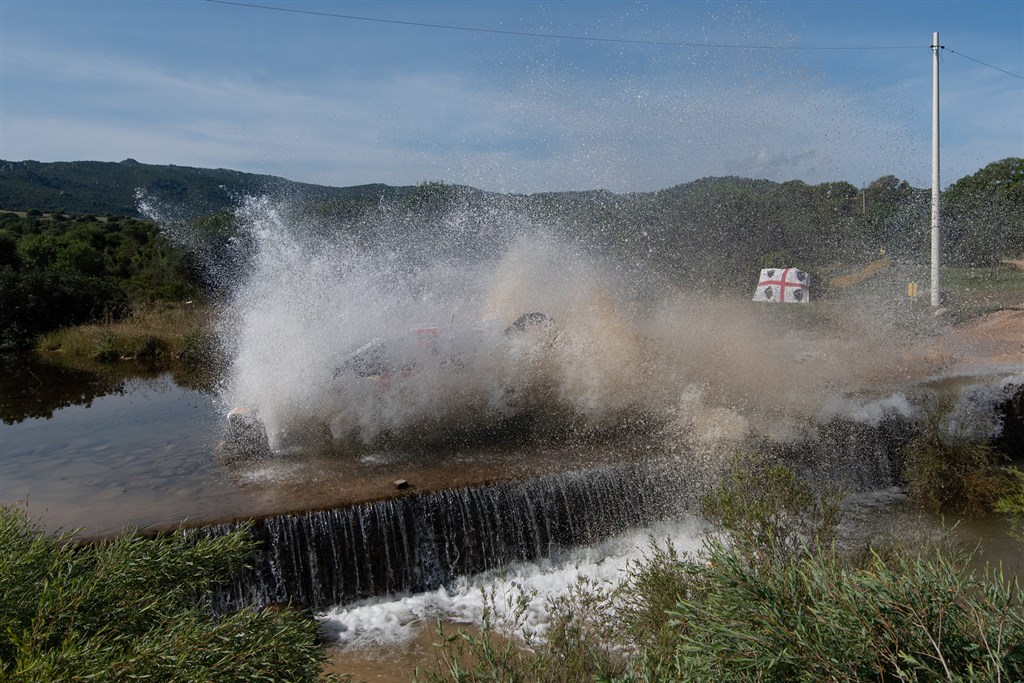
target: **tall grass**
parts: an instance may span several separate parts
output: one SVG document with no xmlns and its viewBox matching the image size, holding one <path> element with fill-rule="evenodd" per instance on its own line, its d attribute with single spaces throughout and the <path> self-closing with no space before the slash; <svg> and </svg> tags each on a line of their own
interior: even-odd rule
<svg viewBox="0 0 1024 683">
<path fill-rule="evenodd" d="M 1014 533 L 1019 537 L 1024 539 L 1024 471 L 1013 469 L 1009 469 L 1009 476 L 1012 485 L 1007 490 L 996 502 L 995 511 L 1010 517 L 1014 525 Z"/>
<path fill-rule="evenodd" d="M 213 362 L 216 356 L 214 340 L 211 331 L 211 314 L 205 307 L 182 303 L 164 303 L 137 310 L 122 320 L 68 327 L 45 335 L 36 347 L 42 352 L 53 352 L 76 359 L 88 359 L 106 362 L 128 359 L 155 361 L 182 361 L 196 365 Z"/>
<path fill-rule="evenodd" d="M 967 554 L 938 543 L 917 543 L 870 552 L 866 558 L 843 557 L 832 542 L 835 531 L 835 497 L 819 497 L 787 470 L 771 465 L 738 470 L 709 501 L 707 511 L 718 525 L 719 534 L 708 536 L 697 557 L 680 558 L 671 547 L 655 544 L 645 560 L 632 566 L 620 585 L 612 586 L 580 584 L 573 593 L 551 605 L 553 618 L 547 639 L 517 641 L 503 635 L 521 626 L 522 612 L 509 611 L 506 624 L 485 621 L 481 634 L 464 633 L 442 642 L 439 666 L 423 675 L 429 681 L 884 681 L 1024 681 L 1024 588 L 995 569 L 975 572 Z"/>
<path fill-rule="evenodd" d="M 211 587 L 248 561 L 255 544 L 244 532 L 213 538 L 183 531 L 148 540 L 129 533 L 106 543 L 79 546 L 69 542 L 68 535 L 49 536 L 19 508 L 4 506 L 0 508 L 0 680 L 18 682 L 150 680 L 192 682 L 311 681 L 318 680 L 324 655 L 313 619 L 297 611 L 246 610 L 216 616 L 203 601 Z"/>
</svg>

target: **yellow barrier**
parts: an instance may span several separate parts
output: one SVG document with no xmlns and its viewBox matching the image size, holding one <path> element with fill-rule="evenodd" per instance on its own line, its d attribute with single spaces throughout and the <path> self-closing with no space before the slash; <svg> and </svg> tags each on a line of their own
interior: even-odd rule
<svg viewBox="0 0 1024 683">
<path fill-rule="evenodd" d="M 892 258 L 888 256 L 871 262 L 867 266 L 855 273 L 834 278 L 829 281 L 830 286 L 839 289 L 844 289 L 862 282 L 876 274 L 888 268 L 892 265 Z"/>
</svg>

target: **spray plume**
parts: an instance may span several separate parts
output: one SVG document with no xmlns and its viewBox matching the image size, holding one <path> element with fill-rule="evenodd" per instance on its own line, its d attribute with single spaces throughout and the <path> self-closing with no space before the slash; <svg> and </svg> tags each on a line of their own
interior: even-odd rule
<svg viewBox="0 0 1024 683">
<path fill-rule="evenodd" d="M 297 436 L 337 447 L 372 444 L 383 438 L 408 438 L 423 442 L 464 433 L 482 434 L 529 423 L 531 432 L 583 435 L 638 430 L 677 443 L 736 444 L 751 433 L 789 439 L 826 412 L 856 416 L 847 398 L 890 376 L 899 352 L 892 328 L 876 315 L 853 307 L 817 311 L 810 326 L 767 307 L 671 285 L 674 275 L 655 266 L 656 253 L 640 234 L 631 236 L 629 253 L 607 249 L 607 234 L 579 229 L 569 236 L 563 225 L 527 217 L 527 213 L 481 201 L 454 201 L 413 211 L 385 203 L 361 219 L 339 225 L 310 217 L 288 202 L 259 197 L 246 199 L 235 212 L 234 263 L 219 279 L 232 282 L 218 331 L 233 360 L 221 394 L 225 404 L 255 408 L 278 450 Z M 874 397 L 864 419 L 877 422 L 880 412 L 909 410 L 903 402 Z M 522 316 L 538 313 L 545 323 L 518 330 L 509 327 Z M 355 356 L 359 364 L 372 359 L 373 370 L 350 371 Z"/>
</svg>

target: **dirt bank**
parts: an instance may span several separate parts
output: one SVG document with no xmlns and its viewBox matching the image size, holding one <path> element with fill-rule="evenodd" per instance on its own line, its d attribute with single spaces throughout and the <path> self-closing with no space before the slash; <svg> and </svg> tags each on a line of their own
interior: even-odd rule
<svg viewBox="0 0 1024 683">
<path fill-rule="evenodd" d="M 920 340 L 912 345 L 908 358 L 911 362 L 932 373 L 941 372 L 961 372 L 969 373 L 981 368 L 1018 364 L 1024 369 L 1024 305 L 1005 309 L 973 319 L 942 334 Z"/>
</svg>

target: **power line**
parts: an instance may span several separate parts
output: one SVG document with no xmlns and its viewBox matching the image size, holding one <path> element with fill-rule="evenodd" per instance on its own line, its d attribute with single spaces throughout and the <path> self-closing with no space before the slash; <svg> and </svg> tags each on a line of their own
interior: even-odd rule
<svg viewBox="0 0 1024 683">
<path fill-rule="evenodd" d="M 623 44 L 651 45 L 671 47 L 700 48 L 722 48 L 764 50 L 882 50 L 919 49 L 931 46 L 915 45 L 889 46 L 800 46 L 691 43 L 668 41 L 614 38 L 531 32 L 419 22 L 342 14 L 265 5 L 229 0 L 207 0 L 207 2 L 257 9 L 351 20 L 429 28 L 539 38 Z"/>
<path fill-rule="evenodd" d="M 212 3 L 264 10 L 397 25 L 526 37 L 622 44 L 629 44 L 692 48 L 714 48 L 764 50 L 886 50 L 919 49 L 926 46 L 918 45 L 878 46 L 800 46 L 697 43 L 600 37 L 520 31 L 430 23 L 343 14 L 267 5 L 230 0 L 206 0 Z M 944 50 L 1010 76 L 1024 80 L 1024 76 L 1008 71 L 951 49 L 939 46 Z"/>
<path fill-rule="evenodd" d="M 941 49 L 948 49 L 949 52 L 987 67 L 1022 80 L 1024 80 L 1024 76 L 1019 75 L 1005 70 L 995 66 L 974 58 L 947 48 L 943 45 Z"/>
</svg>

